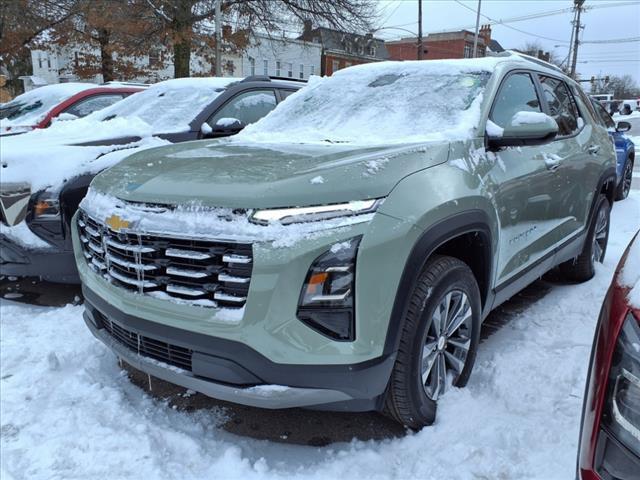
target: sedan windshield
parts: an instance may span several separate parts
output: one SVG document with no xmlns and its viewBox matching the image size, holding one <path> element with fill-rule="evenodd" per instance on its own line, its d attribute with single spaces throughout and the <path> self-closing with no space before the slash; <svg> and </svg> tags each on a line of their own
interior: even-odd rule
<svg viewBox="0 0 640 480">
<path fill-rule="evenodd" d="M 483 90 L 490 75 L 490 63 L 479 61 L 455 61 L 401 62 L 387 62 L 357 66 L 342 70 L 332 76 L 314 80 L 310 86 L 290 96 L 275 110 L 261 121 L 247 128 L 237 137 L 237 141 L 248 140 L 270 142 L 343 142 L 361 144 L 373 144 L 467 138 L 478 123 Z"/>
</svg>

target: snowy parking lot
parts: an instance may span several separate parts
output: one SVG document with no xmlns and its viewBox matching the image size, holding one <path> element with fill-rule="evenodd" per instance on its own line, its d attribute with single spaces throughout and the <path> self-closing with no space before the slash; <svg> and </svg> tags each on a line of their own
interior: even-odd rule
<svg viewBox="0 0 640 480">
<path fill-rule="evenodd" d="M 220 407 L 192 412 L 181 410 L 133 385 L 110 351 L 91 336 L 82 319 L 82 306 L 40 307 L 1 300 L 1 473 L 2 479 L 175 478 L 240 478 L 244 480 L 270 478 L 356 478 L 381 479 L 392 478 L 573 479 L 586 368 L 598 311 L 620 255 L 640 225 L 640 192 L 634 190 L 627 200 L 614 204 L 607 257 L 594 279 L 582 285 L 569 285 L 548 279 L 550 287 L 481 343 L 477 362 L 467 389 L 449 391 L 441 402 L 437 425 L 399 438 L 331 444 L 325 447 L 300 446 L 234 435 L 221 428 L 227 414 Z"/>
</svg>

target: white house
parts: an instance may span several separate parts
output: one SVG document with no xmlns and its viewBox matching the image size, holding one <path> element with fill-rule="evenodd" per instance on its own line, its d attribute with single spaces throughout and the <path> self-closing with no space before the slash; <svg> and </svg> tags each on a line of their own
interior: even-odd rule
<svg viewBox="0 0 640 480">
<path fill-rule="evenodd" d="M 310 75 L 320 75 L 322 48 L 320 44 L 283 37 L 260 35 L 253 35 L 248 46 L 241 54 L 241 71 L 237 73 L 243 76 L 258 75 L 264 75 L 308 80 Z"/>
</svg>

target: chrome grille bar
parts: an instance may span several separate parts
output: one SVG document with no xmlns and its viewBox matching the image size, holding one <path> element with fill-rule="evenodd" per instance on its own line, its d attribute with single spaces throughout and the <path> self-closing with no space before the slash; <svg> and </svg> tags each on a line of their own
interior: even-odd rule
<svg viewBox="0 0 640 480">
<path fill-rule="evenodd" d="M 116 232 L 80 209 L 77 225 L 83 255 L 91 269 L 117 287 L 139 294 L 165 300 L 175 299 L 179 303 L 206 308 L 225 308 L 238 309 L 244 307 L 249 292 L 253 261 L 251 244 L 170 237 L 147 233 L 137 233 L 129 229 L 125 232 Z"/>
</svg>

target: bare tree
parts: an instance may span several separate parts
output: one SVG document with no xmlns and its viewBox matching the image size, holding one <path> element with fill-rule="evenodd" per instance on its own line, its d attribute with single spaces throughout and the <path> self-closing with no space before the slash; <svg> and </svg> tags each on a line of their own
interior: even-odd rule
<svg viewBox="0 0 640 480">
<path fill-rule="evenodd" d="M 305 20 L 350 31 L 367 31 L 375 17 L 375 0 L 220 0 L 222 15 L 225 21 L 233 22 L 240 31 L 249 32 L 259 29 L 267 33 L 289 25 L 299 30 Z M 212 43 L 212 23 L 215 19 L 215 5 L 217 0 L 138 0 L 147 4 L 159 20 L 164 24 L 165 32 L 173 48 L 174 58 L 174 73 L 176 78 L 189 76 L 191 54 L 195 46 Z"/>
<path fill-rule="evenodd" d="M 562 60 L 552 51 L 545 51 L 545 47 L 538 41 L 528 41 L 522 47 L 515 49 L 520 52 L 548 62 L 561 67 Z"/>
<path fill-rule="evenodd" d="M 613 93 L 615 99 L 628 99 L 640 96 L 640 89 L 637 82 L 635 80 L 631 75 L 624 75 L 620 76 L 610 76 L 609 81 L 604 87 L 604 91 L 600 93 Z"/>
<path fill-rule="evenodd" d="M 37 42 L 39 38 L 51 29 L 65 22 L 77 13 L 77 0 L 2 0 L 0 4 L 0 68 L 5 71 L 8 77 L 7 85 L 14 95 L 21 93 L 22 87 L 19 77 L 23 75 L 28 75 L 32 72 L 30 46 Z"/>
</svg>

